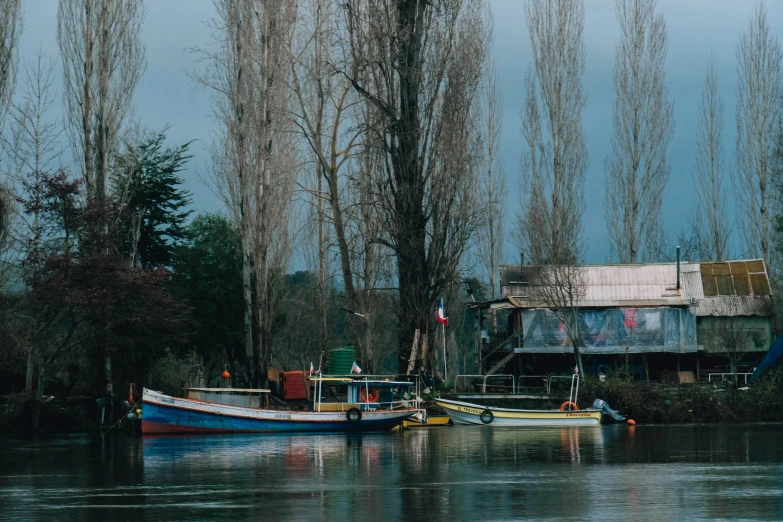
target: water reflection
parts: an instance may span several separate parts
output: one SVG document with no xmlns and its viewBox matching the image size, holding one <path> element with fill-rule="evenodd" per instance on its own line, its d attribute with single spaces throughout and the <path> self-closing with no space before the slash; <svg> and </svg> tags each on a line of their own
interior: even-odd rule
<svg viewBox="0 0 783 522">
<path fill-rule="evenodd" d="M 30 442 L 6 440 L 0 457 L 0 516 L 15 519 L 73 518 L 91 520 L 297 519 L 440 520 L 542 518 L 572 517 L 576 519 L 747 518 L 783 519 L 783 495 L 779 478 L 783 469 L 783 425 L 748 425 L 744 426 L 664 426 L 501 429 L 462 427 L 362 435 L 246 435 L 219 436 L 71 438 Z"/>
</svg>

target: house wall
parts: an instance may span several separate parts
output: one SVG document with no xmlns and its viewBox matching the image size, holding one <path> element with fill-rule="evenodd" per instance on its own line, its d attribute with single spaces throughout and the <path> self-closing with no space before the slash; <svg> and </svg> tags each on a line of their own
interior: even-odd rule
<svg viewBox="0 0 783 522">
<path fill-rule="evenodd" d="M 697 317 L 697 340 L 700 350 L 706 353 L 725 353 L 736 346 L 737 352 L 766 352 L 772 344 L 772 317 L 744 316 L 736 317 Z"/>
</svg>

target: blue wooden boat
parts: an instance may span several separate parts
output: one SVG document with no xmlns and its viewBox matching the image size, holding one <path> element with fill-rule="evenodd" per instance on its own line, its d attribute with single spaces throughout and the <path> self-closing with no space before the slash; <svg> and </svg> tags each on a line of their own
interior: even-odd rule
<svg viewBox="0 0 783 522">
<path fill-rule="evenodd" d="M 422 421 L 426 421 L 426 411 L 418 409 L 409 401 L 394 401 L 394 389 L 410 389 L 413 383 L 398 381 L 359 379 L 347 377 L 315 377 L 314 398 L 309 410 L 286 410 L 269 408 L 269 390 L 262 389 L 208 388 L 186 388 L 186 398 L 178 398 L 144 388 L 141 428 L 143 434 L 162 434 L 208 432 L 278 432 L 375 431 L 388 430 L 397 426 L 405 419 L 415 416 Z M 346 385 L 348 399 L 344 402 L 324 402 L 321 395 L 324 381 L 329 385 Z"/>
</svg>

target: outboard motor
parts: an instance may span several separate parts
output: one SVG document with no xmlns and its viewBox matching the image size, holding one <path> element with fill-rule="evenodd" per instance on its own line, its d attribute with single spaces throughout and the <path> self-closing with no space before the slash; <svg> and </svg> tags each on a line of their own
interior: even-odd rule
<svg viewBox="0 0 783 522">
<path fill-rule="evenodd" d="M 605 415 L 609 415 L 616 421 L 621 422 L 627 419 L 616 410 L 612 409 L 606 402 L 600 399 L 596 399 L 593 404 L 593 409 L 602 411 Z"/>
</svg>

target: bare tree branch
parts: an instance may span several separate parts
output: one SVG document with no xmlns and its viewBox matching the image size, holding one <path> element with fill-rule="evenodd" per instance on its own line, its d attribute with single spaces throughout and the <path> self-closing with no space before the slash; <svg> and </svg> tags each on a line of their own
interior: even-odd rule
<svg viewBox="0 0 783 522">
<path fill-rule="evenodd" d="M 650 260 L 658 255 L 662 232 L 661 209 L 663 193 L 671 168 L 665 151 L 674 132 L 673 105 L 668 99 L 664 69 L 667 50 L 667 34 L 663 15 L 655 12 L 658 0 L 615 0 L 615 10 L 621 31 L 621 39 L 616 48 L 614 82 L 616 97 L 613 116 L 614 128 L 611 153 L 605 162 L 607 173 L 605 215 L 610 238 L 612 254 L 617 261 L 631 263 Z"/>
<path fill-rule="evenodd" d="M 582 112 L 585 102 L 582 85 L 585 57 L 583 36 L 584 18 L 584 5 L 582 0 L 528 0 L 525 4 L 526 19 L 530 35 L 534 60 L 533 70 L 528 69 L 525 81 L 526 99 L 522 112 L 522 132 L 525 144 L 522 160 L 522 213 L 514 236 L 521 249 L 533 263 L 574 263 L 580 259 L 583 251 L 581 222 L 584 209 L 583 186 L 588 160 L 582 127 Z"/>
<path fill-rule="evenodd" d="M 691 220 L 692 238 L 694 250 L 688 259 L 718 261 L 727 259 L 729 255 L 730 239 L 732 229 L 728 217 L 724 178 L 723 135 L 723 100 L 719 92 L 715 62 L 711 59 L 708 66 L 702 90 L 702 98 L 699 108 L 696 143 L 697 147 L 694 176 L 696 200 L 694 207 L 694 214 Z"/>
<path fill-rule="evenodd" d="M 66 129 L 86 182 L 90 200 L 99 203 L 105 200 L 110 163 L 119 146 L 119 138 L 132 106 L 133 94 L 146 66 L 145 49 L 140 37 L 145 11 L 144 4 L 133 0 L 60 0 L 58 12 L 58 38 L 63 64 L 67 125 Z"/>
<path fill-rule="evenodd" d="M 763 3 L 759 3 L 747 28 L 741 35 L 736 50 L 738 72 L 736 123 L 737 133 L 734 163 L 731 174 L 737 210 L 738 226 L 744 247 L 749 256 L 762 256 L 772 274 L 777 270 L 773 229 L 773 219 L 779 208 L 774 196 L 771 176 L 772 167 L 770 159 L 777 137 L 775 128 L 781 115 L 781 51 L 780 44 L 767 19 L 767 14 Z"/>
</svg>

